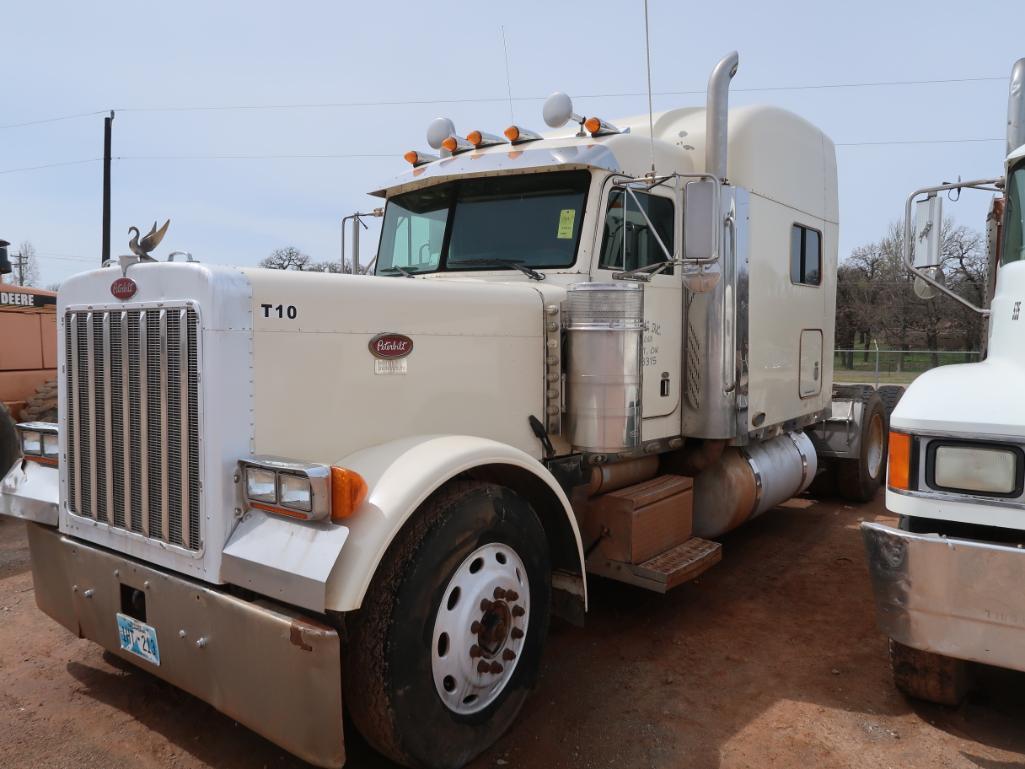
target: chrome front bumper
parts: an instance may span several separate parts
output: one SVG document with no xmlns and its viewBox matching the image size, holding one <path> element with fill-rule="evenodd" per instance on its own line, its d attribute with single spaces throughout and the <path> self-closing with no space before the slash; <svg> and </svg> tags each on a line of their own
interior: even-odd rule
<svg viewBox="0 0 1025 769">
<path fill-rule="evenodd" d="M 341 654 L 338 632 L 286 607 L 261 600 L 245 601 L 209 587 L 59 534 L 54 528 L 27 523 L 36 600 L 39 608 L 78 636 L 88 638 L 113 653 L 205 701 L 228 716 L 312 764 L 323 767 L 342 767 L 345 757 L 342 729 Z M 160 653 L 158 666 L 121 649 L 115 614 L 122 611 L 122 586 L 145 592 L 145 622 L 156 629 Z"/>
<path fill-rule="evenodd" d="M 57 468 L 44 465 L 34 461 L 19 458 L 0 481 L 0 514 L 57 527 L 58 522 L 59 472 Z"/>
<path fill-rule="evenodd" d="M 867 551 L 879 628 L 891 638 L 907 646 L 954 658 L 1025 671 L 1025 550 L 1003 545 L 929 535 L 914 534 L 874 523 L 862 523 L 861 529 Z"/>
</svg>

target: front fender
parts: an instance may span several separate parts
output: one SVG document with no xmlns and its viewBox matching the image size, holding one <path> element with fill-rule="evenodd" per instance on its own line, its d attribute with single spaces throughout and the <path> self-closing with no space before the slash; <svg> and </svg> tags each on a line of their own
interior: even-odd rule
<svg viewBox="0 0 1025 769">
<path fill-rule="evenodd" d="M 442 435 L 406 438 L 356 452 L 335 463 L 360 473 L 368 484 L 368 499 L 346 524 L 349 530 L 342 552 L 328 579 L 326 590 L 327 610 L 346 611 L 358 609 L 376 571 L 389 545 L 410 516 L 429 496 L 446 482 L 461 473 L 484 466 L 509 465 L 525 470 L 544 482 L 561 505 L 574 538 L 582 576 L 585 572 L 581 537 L 569 500 L 551 473 L 537 460 L 517 448 L 485 438 L 460 435 Z M 586 607 L 586 580 L 583 581 L 583 599 Z"/>
</svg>

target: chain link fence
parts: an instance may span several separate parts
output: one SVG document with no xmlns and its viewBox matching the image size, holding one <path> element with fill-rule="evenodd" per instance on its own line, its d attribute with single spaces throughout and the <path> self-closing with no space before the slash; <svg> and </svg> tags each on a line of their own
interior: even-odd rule
<svg viewBox="0 0 1025 769">
<path fill-rule="evenodd" d="M 874 346 L 867 348 L 834 350 L 834 382 L 844 383 L 897 384 L 908 384 L 925 371 L 943 365 L 975 362 L 981 359 L 981 353 L 977 351 L 953 350 L 904 350 L 882 349 Z"/>
</svg>

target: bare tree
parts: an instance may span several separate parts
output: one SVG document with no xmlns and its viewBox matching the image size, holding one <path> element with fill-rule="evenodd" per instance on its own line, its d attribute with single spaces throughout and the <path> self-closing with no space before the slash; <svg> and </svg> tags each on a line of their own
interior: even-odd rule
<svg viewBox="0 0 1025 769">
<path fill-rule="evenodd" d="M 269 256 L 261 261 L 258 265 L 265 268 L 312 272 L 341 273 L 352 274 L 352 265 L 347 261 L 343 267 L 337 262 L 333 261 L 315 262 L 312 257 L 291 246 L 277 249 Z"/>
<path fill-rule="evenodd" d="M 903 265 L 903 222 L 891 223 L 883 239 L 857 248 L 838 268 L 837 341 L 848 344 L 858 337 L 867 357 L 869 342 L 873 339 L 904 352 L 920 345 L 932 351 L 933 365 L 939 365 L 939 350 L 953 346 L 969 350 L 980 350 L 984 339 L 984 325 L 980 316 L 944 294 L 927 301 L 918 299 L 913 290 L 914 277 Z M 941 264 L 949 287 L 980 306 L 986 295 L 986 260 L 984 239 L 980 233 L 946 220 L 941 233 Z M 904 357 L 902 353 L 897 359 L 897 370 L 903 369 Z M 847 363 L 854 363 L 849 354 Z"/>
<path fill-rule="evenodd" d="M 277 249 L 259 263 L 259 266 L 271 269 L 308 271 L 312 261 L 312 257 L 291 246 Z"/>
</svg>

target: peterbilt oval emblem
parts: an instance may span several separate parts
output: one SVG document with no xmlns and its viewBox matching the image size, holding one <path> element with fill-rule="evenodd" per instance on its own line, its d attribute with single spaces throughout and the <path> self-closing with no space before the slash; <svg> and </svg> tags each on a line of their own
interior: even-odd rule
<svg viewBox="0 0 1025 769">
<path fill-rule="evenodd" d="M 138 286 L 133 279 L 126 277 L 120 277 L 113 282 L 110 289 L 113 296 L 120 300 L 128 300 L 136 294 Z"/>
<path fill-rule="evenodd" d="M 408 356 L 413 351 L 413 340 L 407 336 L 396 333 L 381 333 L 372 338 L 369 343 L 369 350 L 375 357 L 383 359 L 396 359 Z"/>
</svg>

